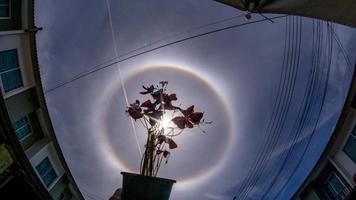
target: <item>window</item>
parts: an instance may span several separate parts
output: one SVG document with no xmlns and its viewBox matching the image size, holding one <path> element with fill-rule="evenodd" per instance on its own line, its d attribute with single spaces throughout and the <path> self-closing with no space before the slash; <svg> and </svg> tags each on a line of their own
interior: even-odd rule
<svg viewBox="0 0 356 200">
<path fill-rule="evenodd" d="M 356 126 L 355 126 L 345 145 L 343 149 L 343 150 L 356 164 Z"/>
<path fill-rule="evenodd" d="M 332 173 L 332 174 L 325 185 L 324 188 L 326 191 L 331 200 L 344 200 L 350 192 L 349 190 L 341 180 L 335 173 Z"/>
<path fill-rule="evenodd" d="M 18 58 L 17 49 L 12 49 L 14 50 L 0 51 L 0 75 L 2 83 L 3 88 L 5 92 L 5 93 L 13 90 L 23 86 L 23 84 L 21 74 L 21 70 L 19 65 Z"/>
<path fill-rule="evenodd" d="M 31 127 L 30 122 L 27 116 L 23 117 L 13 123 L 13 127 L 15 131 L 15 133 L 19 141 L 21 141 L 23 140 L 32 133 L 32 131 Z"/>
<path fill-rule="evenodd" d="M 11 17 L 11 11 L 10 0 L 0 0 L 0 19 L 7 19 Z"/>
<path fill-rule="evenodd" d="M 39 163 L 36 167 L 36 169 L 46 187 L 49 187 L 55 180 L 58 177 L 48 157 L 47 157 Z"/>
</svg>

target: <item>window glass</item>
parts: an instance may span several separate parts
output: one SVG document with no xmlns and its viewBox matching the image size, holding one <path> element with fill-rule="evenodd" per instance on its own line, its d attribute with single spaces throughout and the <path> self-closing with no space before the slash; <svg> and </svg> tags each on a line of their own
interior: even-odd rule
<svg viewBox="0 0 356 200">
<path fill-rule="evenodd" d="M 25 116 L 18 120 L 13 123 L 13 127 L 15 131 L 15 133 L 17 137 L 20 141 L 24 139 L 24 138 L 32 133 L 31 124 L 30 126 L 30 121 L 29 121 L 27 116 Z"/>
<path fill-rule="evenodd" d="M 355 125 L 351 134 L 354 136 L 356 136 L 356 125 Z"/>
<path fill-rule="evenodd" d="M 356 163 L 356 140 L 355 136 L 350 136 L 344 147 L 343 151 Z"/>
<path fill-rule="evenodd" d="M 0 76 L 2 83 L 3 88 L 5 92 L 5 93 L 11 91 L 15 89 L 23 86 L 23 84 L 20 67 L 19 68 L 17 49 L 12 49 L 14 50 L 1 51 L 0 54 Z"/>
<path fill-rule="evenodd" d="M 47 188 L 48 187 L 54 182 L 54 180 L 58 177 L 57 175 L 48 157 L 47 156 L 44 160 L 39 163 L 36 167 L 36 169 L 40 176 Z"/>
<path fill-rule="evenodd" d="M 346 197 L 348 193 L 348 191 L 344 184 L 338 176 L 337 176 L 334 172 L 328 180 L 324 188 L 325 188 L 326 191 L 331 200 L 344 200 Z"/>
<path fill-rule="evenodd" d="M 5 93 L 11 91 L 15 89 L 23 86 L 22 77 L 21 78 L 21 73 L 20 69 L 14 69 L 16 70 L 12 70 L 5 73 L 1 74 L 1 78 L 2 80 L 3 86 Z"/>
<path fill-rule="evenodd" d="M 0 0 L 0 4 L 9 4 L 10 2 L 10 0 Z"/>
<path fill-rule="evenodd" d="M 11 49 L 13 50 L 0 51 L 0 72 L 2 72 L 19 67 L 18 58 L 18 54 L 16 49 Z"/>
<path fill-rule="evenodd" d="M 0 18 L 9 18 L 10 16 L 10 0 L 0 0 Z"/>
</svg>

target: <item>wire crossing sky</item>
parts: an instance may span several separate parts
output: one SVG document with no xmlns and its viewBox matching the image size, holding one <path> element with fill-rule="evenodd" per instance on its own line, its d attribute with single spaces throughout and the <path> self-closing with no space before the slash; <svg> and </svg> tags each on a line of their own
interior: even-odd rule
<svg viewBox="0 0 356 200">
<path fill-rule="evenodd" d="M 193 0 L 173 1 L 154 0 L 147 4 L 137 1 L 69 1 L 56 1 L 36 2 L 36 25 L 44 28 L 37 35 L 38 56 L 47 103 L 56 134 L 66 159 L 76 181 L 87 199 L 108 199 L 121 184 L 121 171 L 138 172 L 140 157 L 137 152 L 137 143 L 142 149 L 145 142 L 142 127 L 136 124 L 137 138 L 132 134 L 132 125 L 124 112 L 128 103 L 133 102 L 142 86 L 164 80 L 169 81 L 169 92 L 176 92 L 183 107 L 193 104 L 199 105 L 199 110 L 204 110 L 206 117 L 214 123 L 204 129 L 206 135 L 198 131 L 187 132 L 177 141 L 181 146 L 173 153 L 168 164 L 163 166 L 159 176 L 178 180 L 173 190 L 171 200 L 207 199 L 212 200 L 251 199 L 272 200 L 288 199 L 297 189 L 319 158 L 337 122 L 348 91 L 356 57 L 356 32 L 353 28 L 312 19 L 280 15 L 265 15 L 275 23 L 260 15 L 253 15 L 251 21 L 245 21 L 241 12 L 213 1 L 197 1 Z"/>
</svg>

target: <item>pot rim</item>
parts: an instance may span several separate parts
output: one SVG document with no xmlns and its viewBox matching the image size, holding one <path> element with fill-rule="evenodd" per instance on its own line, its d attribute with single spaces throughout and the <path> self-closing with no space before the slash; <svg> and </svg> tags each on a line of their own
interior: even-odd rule
<svg viewBox="0 0 356 200">
<path fill-rule="evenodd" d="M 124 176 L 133 176 L 145 178 L 152 179 L 156 179 L 164 181 L 176 183 L 178 181 L 171 179 L 164 178 L 158 177 L 148 176 L 135 173 L 125 172 L 119 172 Z"/>
</svg>

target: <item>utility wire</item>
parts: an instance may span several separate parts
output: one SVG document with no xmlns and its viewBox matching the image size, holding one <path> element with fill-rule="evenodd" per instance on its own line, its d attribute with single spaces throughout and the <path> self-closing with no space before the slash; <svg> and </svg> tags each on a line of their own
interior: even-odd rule
<svg viewBox="0 0 356 200">
<path fill-rule="evenodd" d="M 310 89 L 315 87 L 313 86 L 315 73 L 314 67 L 310 68 L 312 69 L 311 73 L 309 73 L 309 75 L 306 92 L 304 94 L 301 107 L 298 112 L 297 120 L 293 127 L 295 127 L 291 130 L 296 130 L 294 136 L 293 140 L 289 143 L 289 146 L 291 146 L 288 150 L 287 154 L 284 158 L 283 162 L 278 171 L 273 179 L 272 183 L 269 186 L 263 195 L 261 199 L 264 199 L 267 194 L 274 185 L 275 184 L 277 179 L 281 173 L 285 166 L 287 161 L 291 155 L 292 151 L 294 150 L 295 146 L 294 146 L 299 139 L 303 130 L 304 130 L 306 118 L 307 120 L 309 116 L 309 111 L 311 103 L 309 99 L 311 94 L 312 94 Z M 313 47 L 314 45 L 314 38 L 313 39 Z M 313 36 L 314 37 L 314 33 Z"/>
<path fill-rule="evenodd" d="M 327 71 L 326 78 L 323 91 L 321 104 L 320 108 L 318 112 L 318 117 L 316 122 L 314 125 L 313 131 L 308 140 L 307 143 L 306 147 L 305 147 L 300 159 L 299 159 L 297 164 L 292 171 L 292 172 L 288 177 L 286 180 L 290 180 L 284 183 L 282 187 L 274 198 L 274 199 L 278 198 L 281 193 L 285 188 L 287 184 L 294 175 L 299 168 L 302 162 L 303 161 L 307 151 L 308 150 L 314 135 L 316 131 L 317 126 L 319 122 L 322 111 L 323 111 L 325 100 L 327 93 L 328 89 L 327 85 L 329 81 L 330 76 L 332 48 L 333 48 L 332 45 L 331 34 L 330 24 L 328 24 L 329 32 L 329 36 L 328 34 L 329 40 L 328 52 L 329 50 L 328 63 L 329 65 Z M 319 45 L 319 51 L 318 49 L 319 53 L 321 48 L 320 46 L 322 45 Z M 319 66 L 322 66 L 319 61 Z M 321 57 L 321 54 L 319 54 L 320 56 L 318 57 Z"/>
<path fill-rule="evenodd" d="M 270 141 L 273 134 L 264 134 L 264 135 L 269 137 L 263 140 L 267 141 L 259 152 L 258 156 L 256 157 L 254 167 L 249 171 L 248 175 L 245 179 L 243 185 L 241 186 L 240 187 L 238 195 L 237 194 L 238 199 L 244 198 L 252 184 L 252 182 L 254 178 L 259 172 L 258 172 L 260 167 L 263 163 L 263 159 L 266 155 L 265 153 L 269 147 L 269 141 Z M 282 101 L 285 101 L 281 99 L 286 95 L 282 95 L 284 88 L 286 79 L 286 75 L 287 71 L 289 73 L 288 67 L 289 66 L 285 67 L 286 57 L 287 54 L 283 54 L 285 55 L 283 62 L 281 76 L 278 90 L 277 95 L 271 117 L 270 121 L 267 127 L 267 132 L 265 133 L 269 133 L 271 128 L 273 127 L 276 121 L 276 117 L 281 114 L 280 113 L 280 106 Z M 290 42 L 289 38 L 287 41 Z M 288 51 L 290 50 L 286 51 L 284 52 L 290 52 Z"/>
<path fill-rule="evenodd" d="M 149 47 L 160 43 L 161 42 L 169 40 L 185 34 L 193 32 L 204 28 L 218 24 L 236 19 L 240 18 L 244 16 L 244 14 L 240 14 L 242 15 L 238 15 L 222 19 L 209 23 L 205 24 L 195 27 L 191 28 L 175 34 L 166 36 L 161 39 L 151 42 L 135 49 L 129 51 L 119 55 L 116 57 L 112 58 L 94 66 L 89 68 L 89 71 L 97 68 L 111 62 L 123 57 L 127 56 L 140 50 L 145 49 Z M 71 78 L 73 79 L 81 75 L 82 73 L 78 75 Z"/>
<path fill-rule="evenodd" d="M 110 26 L 111 34 L 113 43 L 113 47 L 115 55 L 115 57 L 117 57 L 119 56 L 117 46 L 113 23 L 112 18 L 111 9 L 110 5 L 109 0 L 106 0 L 107 9 L 108 11 L 108 15 Z M 122 88 L 124 95 L 125 100 L 127 107 L 129 107 L 129 103 L 128 99 L 125 85 L 122 77 L 121 66 L 118 64 L 120 64 L 119 62 L 117 63 L 113 64 L 117 66 L 119 77 Z M 135 139 L 139 152 L 140 155 L 142 155 L 142 151 L 138 140 L 137 131 L 134 122 L 132 118 L 129 118 L 131 124 Z"/>
<path fill-rule="evenodd" d="M 284 157 L 283 161 L 273 179 L 271 183 L 262 195 L 261 200 L 265 199 L 266 195 L 270 194 L 271 189 L 274 187 L 277 182 L 278 178 L 280 178 L 280 175 L 283 171 L 287 163 L 287 160 L 290 158 L 291 154 L 295 148 L 295 145 L 300 139 L 301 134 L 304 129 L 305 125 L 305 121 L 308 117 L 309 107 L 311 103 L 308 99 L 309 99 L 311 93 L 310 92 L 311 86 L 313 82 L 314 78 L 313 79 L 315 70 L 311 70 L 313 71 L 309 74 L 306 93 L 305 91 L 302 101 L 302 104 L 298 112 L 297 119 L 297 120 L 294 125 L 292 130 L 295 130 L 293 139 L 289 143 L 286 147 L 289 147 L 287 153 Z M 313 47 L 315 46 L 314 43 L 314 32 L 313 35 Z"/>
<path fill-rule="evenodd" d="M 283 107 L 284 107 L 283 111 L 279 117 L 274 129 L 270 131 L 274 136 L 271 140 L 269 147 L 263 158 L 263 165 L 259 167 L 258 175 L 254 176 L 254 181 L 253 179 L 252 185 L 254 186 L 259 183 L 265 174 L 273 174 L 274 170 L 270 172 L 266 173 L 267 167 L 267 162 L 271 157 L 277 146 L 282 136 L 282 131 L 285 126 L 286 119 L 290 110 L 292 99 L 295 89 L 295 85 L 299 67 L 300 39 L 300 21 L 298 21 L 298 17 L 290 17 L 291 24 L 291 30 L 289 31 L 291 35 L 291 49 L 288 53 L 289 57 L 288 61 L 285 67 L 290 66 L 291 70 L 288 79 L 287 86 L 284 92 L 286 97 L 284 101 Z M 247 198 L 253 187 L 249 187 L 249 189 L 246 194 L 244 199 Z M 282 148 L 286 146 L 285 143 Z"/>
<path fill-rule="evenodd" d="M 250 184 L 250 182 L 254 174 L 256 174 L 257 167 L 258 167 L 264 151 L 267 146 L 265 142 L 265 144 L 260 150 L 255 159 L 253 168 L 250 168 L 250 169 L 247 175 L 242 183 L 239 187 L 237 195 L 235 197 L 236 199 L 240 199 L 243 194 L 245 193 L 246 189 Z M 280 96 L 281 86 L 283 85 L 282 82 L 284 83 L 285 79 L 285 70 L 288 68 L 282 67 L 277 92 L 276 100 L 274 101 L 274 105 L 272 110 L 272 114 L 269 122 L 267 128 L 268 131 L 269 129 L 271 124 L 275 117 L 278 106 L 279 108 L 280 102 Z M 265 133 L 263 140 L 264 141 L 268 141 L 267 133 L 266 135 Z M 285 41 L 284 53 L 285 51 L 286 52 L 286 44 L 287 40 L 289 42 L 291 40 L 287 39 Z M 285 52 L 282 66 L 284 66 L 286 56 Z M 287 23 L 288 19 L 287 21 L 286 19 L 286 25 Z"/>
<path fill-rule="evenodd" d="M 309 110 L 311 103 L 311 101 L 309 100 L 305 101 L 308 102 L 308 107 L 305 107 L 304 108 L 303 115 L 301 116 L 305 116 L 301 118 L 304 119 L 308 119 L 309 117 L 309 115 L 304 115 L 304 114 L 308 114 L 309 113 L 305 113 L 305 108 L 307 108 L 307 110 Z M 304 122 L 306 121 L 310 121 L 308 120 L 304 120 L 301 124 L 300 122 L 298 129 L 297 127 L 297 132 L 299 132 L 298 135 L 300 134 L 303 129 L 304 131 L 304 126 L 305 126 Z M 309 92 L 311 92 L 312 91 L 308 89 L 314 88 L 313 83 L 315 82 L 310 82 L 313 84 L 309 87 L 308 88 L 307 86 L 308 90 L 307 94 L 309 94 L 308 97 L 310 97 L 309 95 L 313 94 Z M 317 73 L 312 73 L 314 74 L 313 77 L 315 74 L 319 74 Z M 313 67 L 311 68 L 314 69 Z M 312 71 L 315 72 L 314 70 Z M 313 78 L 312 80 L 314 80 Z M 314 89 L 313 90 L 314 92 Z M 301 125 L 303 126 L 300 126 Z"/>
<path fill-rule="evenodd" d="M 322 68 L 322 66 L 326 65 L 330 66 L 326 69 L 328 69 L 326 77 L 327 77 L 327 81 L 324 85 L 324 91 L 322 95 L 322 104 L 320 108 L 321 109 L 323 108 L 323 104 L 325 99 L 327 88 L 327 84 L 329 76 L 331 65 L 332 45 L 332 41 L 329 41 L 329 45 L 324 49 L 328 49 L 329 52 L 324 56 L 322 56 L 321 47 L 320 45 L 317 45 L 318 47 L 317 53 L 317 57 L 313 56 L 313 60 L 315 60 L 316 61 L 312 63 L 320 63 L 316 65 L 320 66 L 317 68 Z M 285 158 L 284 162 L 280 168 L 279 172 L 276 174 L 275 178 L 272 182 L 272 186 L 271 184 L 262 197 L 262 199 L 264 199 L 266 194 L 276 182 L 276 177 L 278 177 L 284 167 L 285 162 L 286 164 L 286 159 L 289 159 L 290 155 L 291 148 L 287 154 Z M 320 90 L 321 83 L 318 84 L 314 86 L 310 87 L 315 89 L 312 90 L 317 92 L 323 90 Z M 313 101 L 315 105 L 315 103 L 316 99 L 311 101 L 309 100 L 308 99 L 308 104 L 309 106 L 304 108 L 309 108 L 306 110 L 309 110 L 312 102 Z M 328 59 L 325 64 L 320 62 L 320 57 L 326 58 Z M 300 126 L 299 125 L 298 137 L 297 138 L 299 138 L 301 131 L 305 129 Z M 299 166 L 304 156 L 305 155 L 306 149 L 305 149 L 299 162 Z M 306 120 L 304 119 L 311 118 L 311 116 L 309 113 L 306 117 L 302 117 L 301 119 Z M 323 43 L 323 41 L 320 41 L 321 37 L 319 36 L 318 43 L 319 44 Z M 309 147 L 312 136 L 311 135 L 311 137 L 306 148 Z M 320 118 L 321 110 L 319 110 L 318 117 L 319 115 L 318 120 Z M 320 35 L 320 28 L 318 25 L 318 32 L 319 34 L 317 35 Z M 295 138 L 292 144 L 295 144 L 296 141 L 296 136 Z M 329 40 L 331 40 L 331 34 L 328 35 Z M 310 96 L 312 94 L 310 92 L 306 92 L 310 95 L 307 96 Z M 305 120 L 303 123 L 303 127 L 305 127 Z M 315 133 L 315 127 L 313 132 L 312 135 Z M 316 121 L 315 126 L 316 127 L 318 123 Z M 315 95 L 311 96 L 315 98 Z M 296 146 L 293 146 L 293 150 L 294 148 Z M 313 70 L 314 74 L 315 70 Z M 319 88 L 315 88 L 316 86 Z M 305 113 L 305 111 L 302 112 Z M 329 23 L 328 26 L 329 28 Z M 320 73 L 315 73 L 318 74 Z"/>
<path fill-rule="evenodd" d="M 262 22 L 267 21 L 266 19 L 261 19 L 259 20 L 251 21 L 234 25 L 221 28 L 206 32 L 198 34 L 181 39 L 161 45 L 144 51 L 127 57 L 110 63 L 87 72 L 85 72 L 68 81 L 59 84 L 52 88 L 48 89 L 44 94 L 49 93 L 57 89 L 75 81 L 101 70 L 112 66 L 118 63 L 120 63 L 137 57 L 157 50 L 170 46 L 190 40 L 204 36 L 223 31 L 236 28 L 241 27 L 252 24 L 254 24 Z M 286 17 L 289 15 L 281 15 L 283 16 L 278 16 L 270 18 L 271 19 L 277 19 Z"/>
<path fill-rule="evenodd" d="M 297 57 L 295 52 L 297 48 L 296 43 L 297 42 L 295 26 L 294 23 L 292 23 L 291 31 L 288 31 L 291 36 L 291 45 L 289 45 L 290 50 L 287 51 L 287 59 L 284 68 L 288 69 L 287 79 L 284 79 L 282 86 L 282 91 L 280 94 L 282 98 L 278 98 L 282 101 L 282 106 L 277 109 L 278 115 L 275 115 L 275 119 L 270 127 L 272 128 L 267 132 L 269 136 L 271 136 L 265 145 L 266 149 L 262 151 L 262 156 L 258 164 L 256 164 L 257 169 L 252 177 L 248 186 L 243 194 L 242 199 L 246 199 L 253 188 L 258 182 L 261 178 L 267 166 L 267 162 L 270 158 L 280 139 L 283 127 L 285 123 L 287 114 L 289 111 L 291 102 L 295 87 L 296 76 L 297 74 L 296 57 Z M 287 19 L 293 22 L 294 17 Z"/>
<path fill-rule="evenodd" d="M 351 74 L 352 74 L 353 69 L 352 71 L 351 67 L 353 67 L 353 65 L 350 58 L 348 51 L 346 50 L 342 44 L 340 39 L 339 37 L 332 26 L 331 27 L 331 32 L 333 37 L 337 43 L 339 47 L 340 48 L 344 58 L 347 63 L 348 67 L 349 70 Z"/>
</svg>

